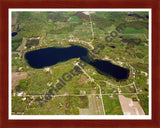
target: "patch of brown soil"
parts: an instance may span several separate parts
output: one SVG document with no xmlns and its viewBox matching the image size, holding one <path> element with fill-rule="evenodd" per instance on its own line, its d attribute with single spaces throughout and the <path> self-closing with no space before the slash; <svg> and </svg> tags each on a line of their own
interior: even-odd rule
<svg viewBox="0 0 160 128">
<path fill-rule="evenodd" d="M 78 81 L 79 86 L 80 85 L 84 83 L 87 79 L 87 77 L 83 75 L 82 75 L 80 79 Z"/>
<path fill-rule="evenodd" d="M 96 90 L 92 90 L 91 93 L 92 94 L 96 94 Z"/>
<path fill-rule="evenodd" d="M 140 102 L 134 101 L 133 102 L 131 98 L 128 98 L 122 95 L 119 95 L 119 99 L 124 116 L 125 115 L 145 115 L 145 114 L 140 104 L 138 103 Z"/>
<path fill-rule="evenodd" d="M 12 89 L 13 89 L 19 84 L 19 80 L 24 79 L 28 78 L 27 77 L 27 73 L 25 72 L 12 72 Z"/>
</svg>

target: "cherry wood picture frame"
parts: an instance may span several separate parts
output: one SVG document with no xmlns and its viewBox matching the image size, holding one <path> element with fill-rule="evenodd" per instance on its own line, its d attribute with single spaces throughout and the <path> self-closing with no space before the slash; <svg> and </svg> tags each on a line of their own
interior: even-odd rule
<svg viewBox="0 0 160 128">
<path fill-rule="evenodd" d="M 13 0 L 15 1 L 7 0 L 0 0 L 0 128 L 27 128 L 31 127 L 36 128 L 49 128 L 53 127 L 58 128 L 106 128 L 111 127 L 117 128 L 134 127 L 141 128 L 139 127 L 146 128 L 159 128 L 160 126 L 160 68 L 160 54 L 159 50 L 160 44 L 159 38 L 160 34 L 158 30 L 160 30 L 160 0 L 132 0 L 134 1 L 126 0 L 111 0 L 113 1 L 105 0 L 51 0 L 39 0 L 41 1 L 35 0 L 30 1 L 28 0 Z M 9 95 L 8 92 L 8 79 L 9 51 L 8 46 L 9 39 L 8 34 L 9 30 L 8 26 L 9 22 L 9 8 L 54 8 L 90 8 L 94 9 L 105 8 L 103 9 L 117 8 L 121 9 L 122 8 L 144 8 L 142 9 L 148 8 L 152 9 L 152 97 L 151 95 L 152 101 L 151 109 L 152 111 L 152 120 L 138 120 L 140 119 L 134 120 L 94 120 L 8 120 L 8 111 L 9 107 L 8 100 Z"/>
</svg>

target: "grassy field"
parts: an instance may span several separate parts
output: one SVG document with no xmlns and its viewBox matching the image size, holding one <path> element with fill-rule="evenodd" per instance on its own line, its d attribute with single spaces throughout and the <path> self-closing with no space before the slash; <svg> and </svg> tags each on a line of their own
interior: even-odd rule
<svg viewBox="0 0 160 128">
<path fill-rule="evenodd" d="M 117 95 L 113 96 L 113 98 L 108 97 L 110 96 L 105 95 L 105 97 L 103 94 L 103 99 L 105 111 L 106 115 L 123 115 L 123 114 L 120 104 L 119 100 Z"/>
<path fill-rule="evenodd" d="M 140 103 L 146 115 L 150 114 L 149 113 L 149 102 L 148 93 L 144 93 L 146 94 L 139 94 L 138 96 L 140 100 Z"/>
<path fill-rule="evenodd" d="M 74 16 L 69 17 L 72 18 L 68 21 L 71 22 L 79 22 L 80 19 L 78 18 L 80 17 Z"/>
<path fill-rule="evenodd" d="M 134 34 L 137 33 L 135 34 L 140 33 L 144 33 L 142 29 L 137 29 L 129 27 L 125 28 L 123 31 L 122 29 L 122 34 Z"/>
<path fill-rule="evenodd" d="M 83 96 L 79 97 L 73 96 L 67 96 L 63 97 L 64 96 L 60 97 L 55 97 L 54 99 L 47 101 L 44 100 L 40 98 L 36 98 L 34 103 L 32 105 L 28 105 L 26 109 L 25 110 L 25 114 L 28 115 L 45 115 L 43 114 L 48 115 L 78 115 L 79 113 L 79 109 L 77 108 L 87 108 L 88 106 L 88 101 L 87 97 Z"/>
</svg>

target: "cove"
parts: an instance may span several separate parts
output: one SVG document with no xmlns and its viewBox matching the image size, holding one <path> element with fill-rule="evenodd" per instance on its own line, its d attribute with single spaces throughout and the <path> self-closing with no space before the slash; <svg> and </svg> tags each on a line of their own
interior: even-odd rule
<svg viewBox="0 0 160 128">
<path fill-rule="evenodd" d="M 25 58 L 29 65 L 33 68 L 42 68 L 54 65 L 60 62 L 63 62 L 73 58 L 79 58 L 87 63 L 91 65 L 100 73 L 107 76 L 111 76 L 118 80 L 127 79 L 129 76 L 129 70 L 113 64 L 111 62 L 97 59 L 95 60 L 89 55 L 89 51 L 85 48 L 80 46 L 72 45 L 74 46 L 62 48 L 58 47 L 52 47 L 36 50 L 30 51 L 26 53 L 25 54 Z"/>
</svg>

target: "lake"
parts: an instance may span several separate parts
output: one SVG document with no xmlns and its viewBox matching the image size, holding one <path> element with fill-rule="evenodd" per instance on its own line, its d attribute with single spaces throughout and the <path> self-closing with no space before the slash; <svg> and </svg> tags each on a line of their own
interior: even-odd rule
<svg viewBox="0 0 160 128">
<path fill-rule="evenodd" d="M 81 58 L 81 60 L 82 60 L 96 68 L 97 71 L 105 75 L 109 75 L 113 77 L 118 80 L 125 79 L 127 79 L 129 75 L 129 70 L 121 67 L 117 65 L 115 65 L 108 61 L 100 60 L 93 60 L 93 58 L 88 56 L 89 51 L 85 48 L 80 46 L 72 46 L 70 47 L 59 48 L 57 47 L 52 47 L 36 50 L 31 51 L 26 53 L 25 56 L 25 58 L 29 65 L 33 68 L 42 68 L 54 65 L 60 62 L 63 62 L 69 60 L 73 58 Z M 86 58 L 88 59 L 83 59 Z M 91 61 L 88 61 L 89 60 Z"/>
<path fill-rule="evenodd" d="M 73 58 L 78 58 L 83 56 L 87 56 L 88 52 L 88 50 L 82 47 L 78 46 L 70 46 L 72 47 L 62 48 L 52 47 L 36 50 L 28 52 L 25 55 L 25 57 L 28 62 L 29 65 L 34 68 L 43 68 L 49 66 L 54 65 L 60 62 L 66 61 Z"/>
<path fill-rule="evenodd" d="M 117 80 L 126 79 L 129 77 L 129 70 L 125 68 L 121 67 L 117 65 L 112 64 L 110 61 L 98 60 L 98 59 L 94 61 L 89 63 L 91 65 L 95 67 L 98 71 L 98 72 L 102 74 L 111 76 L 117 79 Z"/>
<path fill-rule="evenodd" d="M 17 32 L 12 32 L 12 37 L 13 37 L 17 35 Z"/>
</svg>

